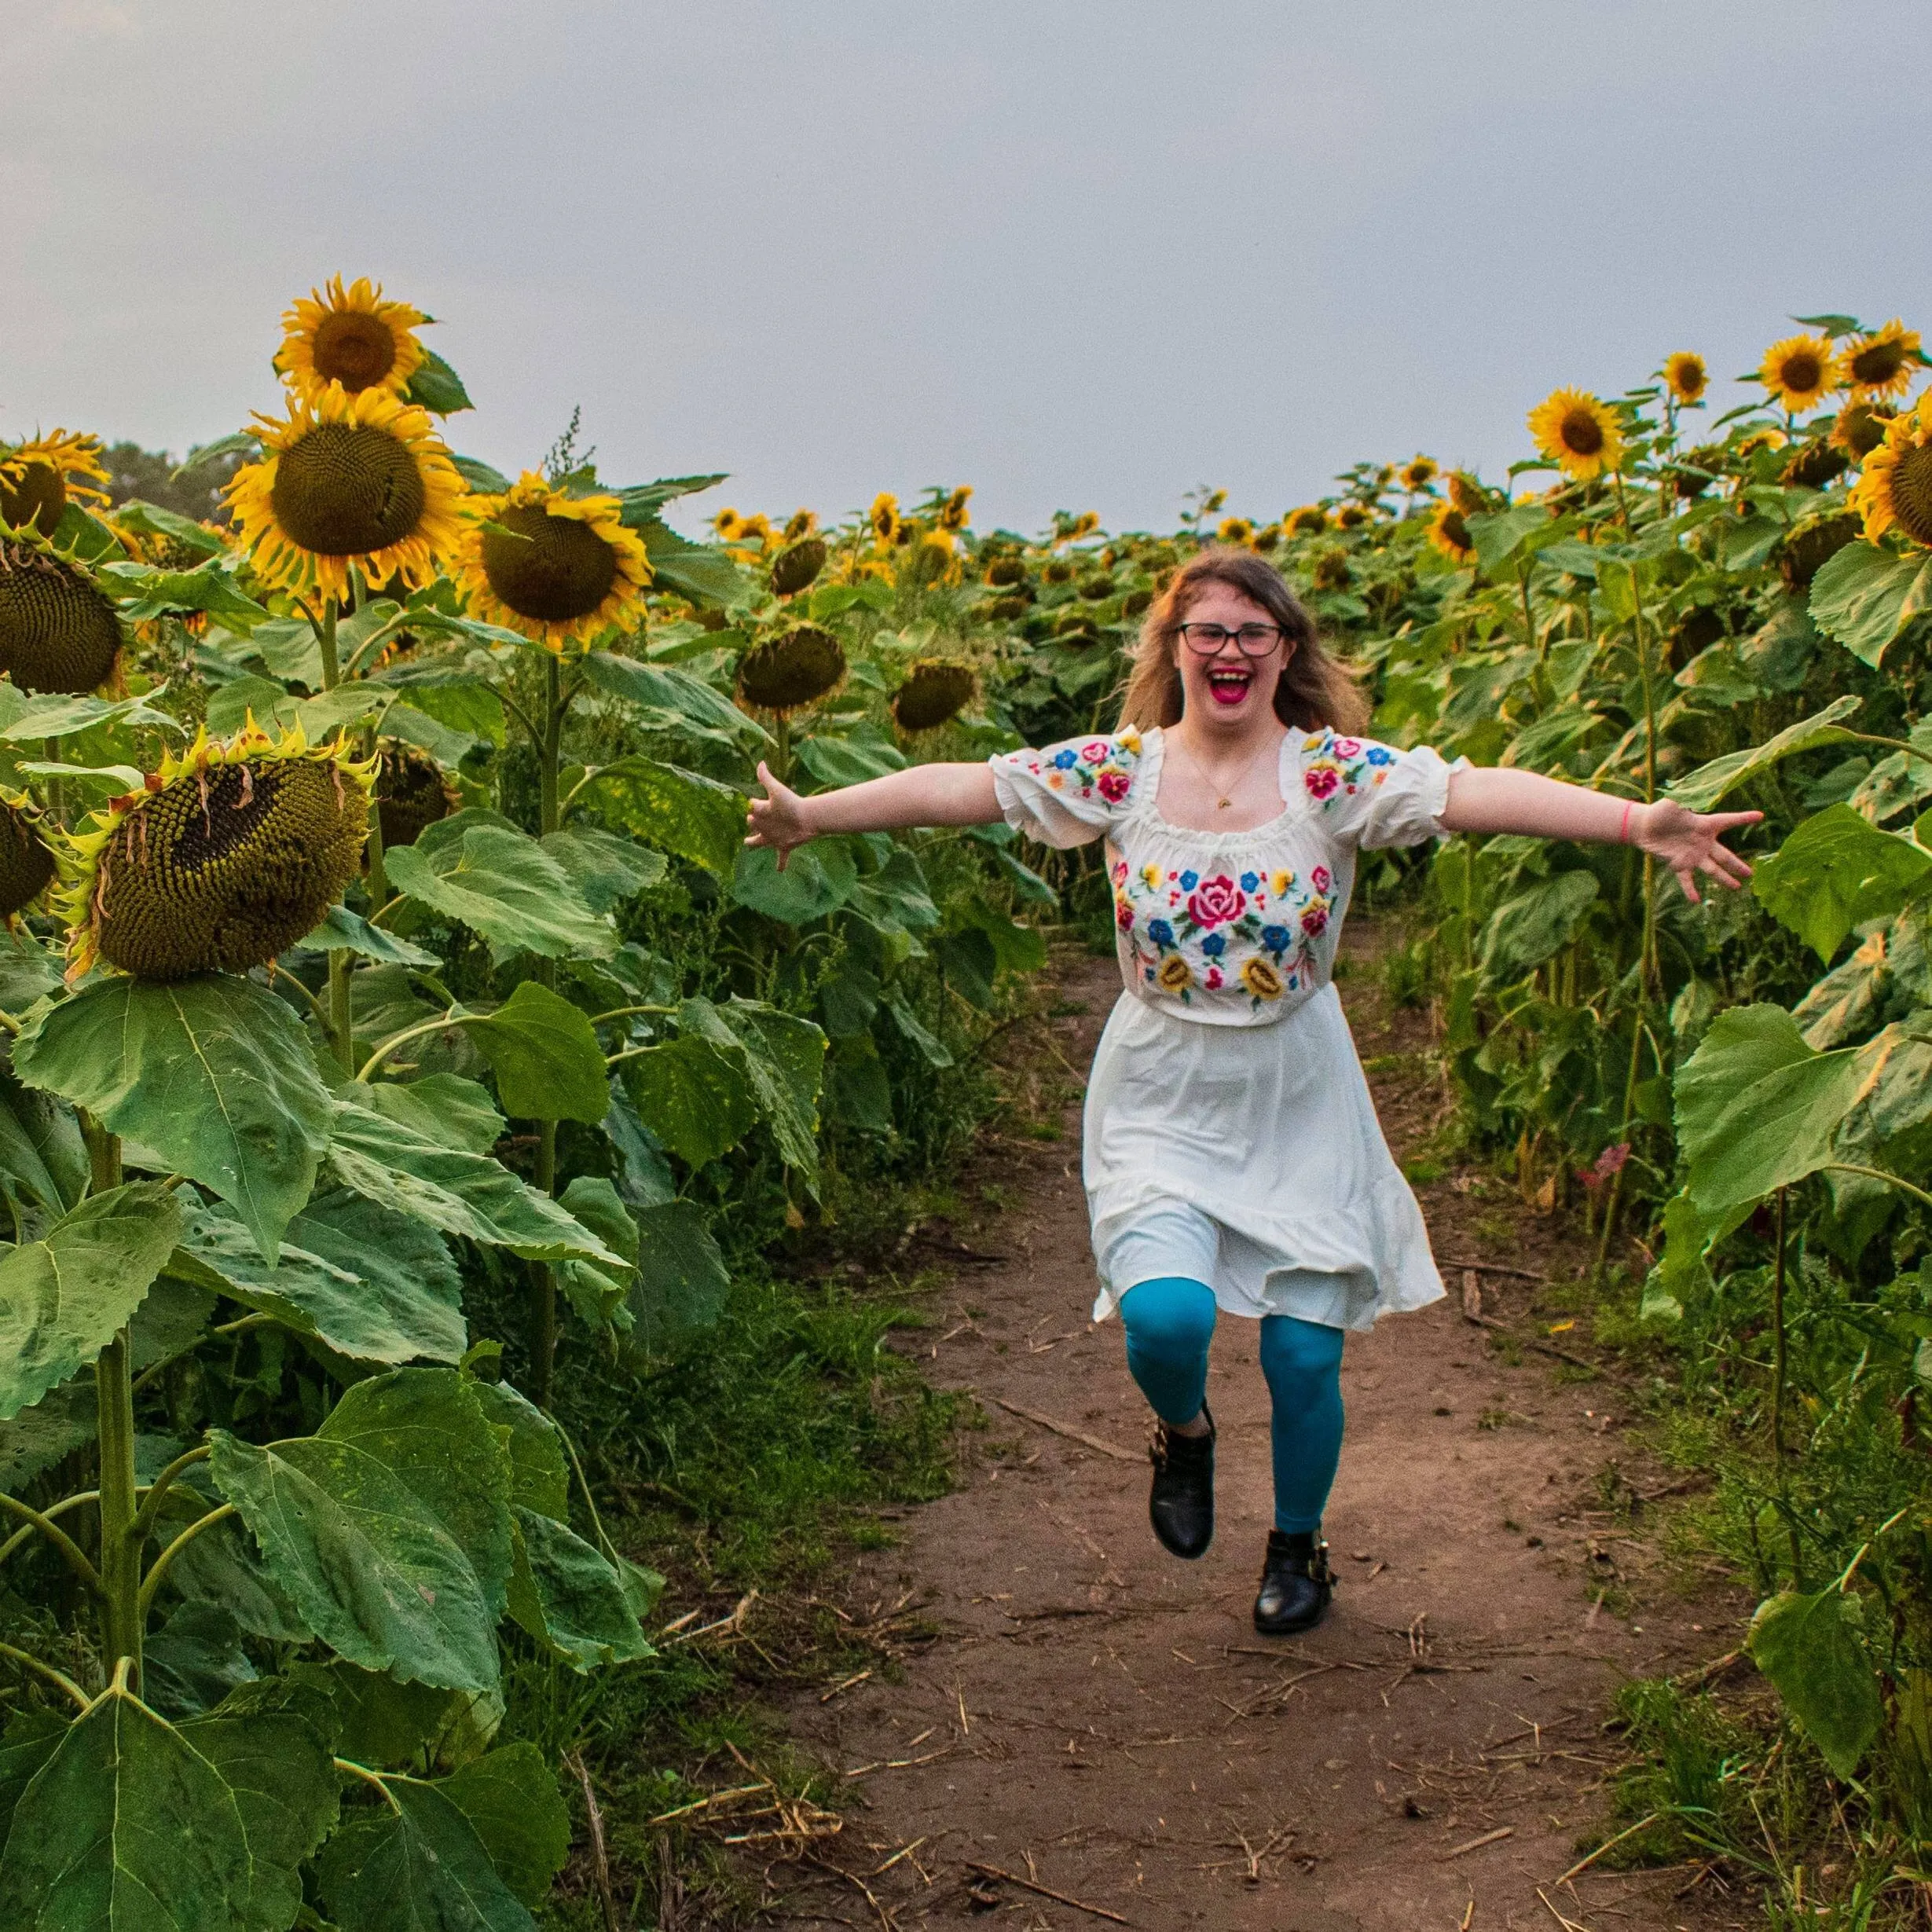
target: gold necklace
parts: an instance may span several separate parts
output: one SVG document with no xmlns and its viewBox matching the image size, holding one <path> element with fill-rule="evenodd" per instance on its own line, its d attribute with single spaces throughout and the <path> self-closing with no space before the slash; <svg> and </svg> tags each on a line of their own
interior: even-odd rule
<svg viewBox="0 0 1932 1932">
<path fill-rule="evenodd" d="M 1215 779 L 1190 746 L 1182 744 L 1181 748 L 1190 762 L 1208 785 L 1211 791 L 1220 793 L 1223 788 Z M 1227 786 L 1226 792 L 1230 794 L 1251 775 L 1260 761 L 1260 755 L 1250 757 L 1241 770 L 1234 783 Z M 1221 795 L 1216 797 L 1216 810 L 1226 810 L 1233 808 L 1232 795 Z M 1278 757 L 1279 741 L 1272 748 Z"/>
</svg>

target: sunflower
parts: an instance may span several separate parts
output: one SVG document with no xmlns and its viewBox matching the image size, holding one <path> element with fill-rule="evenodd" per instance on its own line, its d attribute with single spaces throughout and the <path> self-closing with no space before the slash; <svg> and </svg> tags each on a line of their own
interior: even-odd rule
<svg viewBox="0 0 1932 1932">
<path fill-rule="evenodd" d="M 1019 558 L 1002 555 L 992 562 L 985 573 L 985 581 L 990 585 L 1003 588 L 1025 583 L 1027 572 L 1024 563 Z"/>
<path fill-rule="evenodd" d="M 730 541 L 736 536 L 740 525 L 739 513 L 733 508 L 725 507 L 717 511 L 712 519 L 713 529 L 721 541 Z"/>
<path fill-rule="evenodd" d="M 55 907 L 68 924 L 69 977 L 79 977 L 101 959 L 139 978 L 168 982 L 211 971 L 244 972 L 269 962 L 318 925 L 357 871 L 365 841 L 376 761 L 356 761 L 340 742 L 310 748 L 299 726 L 277 740 L 250 722 L 231 742 L 211 744 L 203 730 L 192 746 L 93 816 L 87 829 L 63 841 L 61 889 Z"/>
<path fill-rule="evenodd" d="M 1221 544 L 1230 545 L 1246 545 L 1253 536 L 1254 526 L 1249 519 L 1237 516 L 1230 516 L 1220 522 L 1215 535 Z"/>
<path fill-rule="evenodd" d="M 940 510 L 937 519 L 940 528 L 948 531 L 957 531 L 966 528 L 969 516 L 968 503 L 973 493 L 972 486 L 961 486 L 951 491 Z"/>
<path fill-rule="evenodd" d="M 1356 529 L 1370 521 L 1371 512 L 1368 506 L 1358 501 L 1348 501 L 1340 506 L 1335 513 L 1335 520 L 1338 526 L 1345 530 Z"/>
<path fill-rule="evenodd" d="M 1080 513 L 1074 520 L 1068 533 L 1069 541 L 1076 541 L 1098 530 L 1100 526 L 1100 519 L 1097 512 L 1089 511 Z M 1219 492 L 1212 501 L 1210 508 L 1218 509 L 1225 500 L 1226 492 Z"/>
<path fill-rule="evenodd" d="M 1284 519 L 1285 529 L 1291 536 L 1325 530 L 1329 526 L 1328 512 L 1319 504 L 1308 504 L 1295 509 Z"/>
<path fill-rule="evenodd" d="M 1475 475 L 1465 471 L 1457 470 L 1450 472 L 1448 481 L 1449 500 L 1452 507 L 1465 517 L 1481 513 L 1490 508 L 1488 493 Z"/>
<path fill-rule="evenodd" d="M 1419 454 L 1400 470 L 1399 479 L 1406 490 L 1411 493 L 1420 492 L 1427 487 L 1438 475 L 1439 467 L 1433 458 Z"/>
<path fill-rule="evenodd" d="M 896 498 L 889 493 L 881 492 L 875 497 L 868 512 L 869 521 L 877 541 L 882 545 L 893 544 L 898 533 L 900 519 Z"/>
<path fill-rule="evenodd" d="M 379 767 L 373 795 L 384 850 L 414 844 L 427 827 L 458 808 L 460 797 L 433 757 L 403 741 L 386 739 L 379 746 Z"/>
<path fill-rule="evenodd" d="M 427 581 L 463 537 L 460 511 L 467 489 L 424 410 L 405 404 L 385 389 L 371 388 L 354 395 L 332 384 L 313 401 L 296 401 L 286 420 L 256 417 L 267 455 L 237 471 L 224 493 L 258 576 L 298 595 L 347 598 L 352 566 L 374 581 L 395 578 L 411 588 Z"/>
<path fill-rule="evenodd" d="M 1883 442 L 1887 424 L 1896 417 L 1897 412 L 1888 405 L 1851 400 L 1839 411 L 1829 435 L 1829 442 L 1855 461 L 1861 460 Z"/>
<path fill-rule="evenodd" d="M 1865 537 L 1874 541 L 1894 526 L 1915 545 L 1932 548 L 1932 410 L 1923 397 L 1917 405 L 1889 424 L 1883 442 L 1865 458 L 1858 480 L 1850 492 L 1849 508 L 1863 515 Z"/>
<path fill-rule="evenodd" d="M 809 587 L 823 570 L 828 557 L 828 548 L 823 538 L 808 534 L 780 552 L 772 566 L 768 581 L 775 595 L 786 596 L 795 595 Z"/>
<path fill-rule="evenodd" d="M 621 523 L 619 500 L 607 495 L 574 497 L 554 486 L 537 472 L 525 471 L 507 495 L 475 499 L 470 533 L 456 559 L 453 574 L 474 615 L 516 630 L 556 651 L 574 640 L 587 643 L 609 626 L 629 623 L 638 614 L 653 575 L 642 537 Z"/>
<path fill-rule="evenodd" d="M 1836 371 L 1837 386 L 1868 401 L 1897 400 L 1910 386 L 1913 370 L 1919 363 L 1920 335 L 1905 328 L 1901 320 L 1895 318 L 1882 328 L 1853 339 L 1840 353 Z"/>
<path fill-rule="evenodd" d="M 959 662 L 938 658 L 922 658 L 912 662 L 904 683 L 891 701 L 894 721 L 903 731 L 917 733 L 933 730 L 948 722 L 967 706 L 977 694 L 977 681 L 971 666 Z"/>
<path fill-rule="evenodd" d="M 0 669 L 23 692 L 83 695 L 97 689 L 112 674 L 123 640 L 116 610 L 81 566 L 28 531 L 0 540 Z"/>
<path fill-rule="evenodd" d="M 1566 477 L 1587 481 L 1621 466 L 1622 448 L 1621 431 L 1615 414 L 1592 394 L 1573 389 L 1558 389 L 1528 414 L 1527 426 L 1545 456 L 1558 464 Z"/>
<path fill-rule="evenodd" d="M 297 398 L 315 401 L 333 383 L 350 395 L 375 389 L 401 396 L 427 357 L 411 331 L 429 319 L 409 304 L 383 300 L 381 286 L 361 277 L 346 288 L 339 275 L 284 312 L 284 340 L 274 358 L 274 366 Z"/>
<path fill-rule="evenodd" d="M 12 446 L 0 445 L 0 524 L 23 530 L 30 524 L 42 535 L 52 537 L 70 500 L 106 505 L 109 498 L 97 486 L 110 480 L 99 460 L 102 448 L 98 437 L 56 430 Z"/>
<path fill-rule="evenodd" d="M 9 927 L 15 926 L 19 914 L 36 900 L 53 879 L 57 868 L 54 856 L 43 834 L 43 819 L 31 800 L 24 794 L 0 789 L 0 916 Z"/>
<path fill-rule="evenodd" d="M 1829 339 L 1820 336 L 1799 335 L 1782 339 L 1767 350 L 1758 372 L 1758 379 L 1789 413 L 1798 414 L 1814 407 L 1834 384 L 1836 357 Z"/>
<path fill-rule="evenodd" d="M 1708 385 L 1708 370 L 1703 357 L 1692 352 L 1679 350 L 1666 357 L 1661 372 L 1670 392 L 1677 404 L 1684 405 L 1695 405 L 1703 397 Z"/>
<path fill-rule="evenodd" d="M 1779 475 L 1779 481 L 1784 485 L 1822 489 L 1850 467 L 1850 456 L 1825 438 L 1813 436 L 1800 443 Z"/>
<path fill-rule="evenodd" d="M 738 690 L 742 702 L 757 709 L 785 716 L 829 695 L 843 680 L 848 666 L 843 648 L 834 636 L 817 626 L 801 625 L 752 647 L 741 658 L 738 669 Z"/>
<path fill-rule="evenodd" d="M 1347 552 L 1338 548 L 1322 551 L 1315 559 L 1313 572 L 1313 581 L 1317 589 L 1333 592 L 1346 591 L 1354 579 Z"/>
<path fill-rule="evenodd" d="M 807 508 L 801 507 L 795 511 L 785 525 L 783 534 L 784 541 L 788 544 L 795 543 L 816 533 L 819 526 L 819 519 L 816 513 Z"/>
<path fill-rule="evenodd" d="M 1463 513 L 1452 500 L 1439 505 L 1431 517 L 1427 529 L 1428 541 L 1435 548 L 1458 564 L 1468 563 L 1476 556 L 1475 547 Z"/>
</svg>

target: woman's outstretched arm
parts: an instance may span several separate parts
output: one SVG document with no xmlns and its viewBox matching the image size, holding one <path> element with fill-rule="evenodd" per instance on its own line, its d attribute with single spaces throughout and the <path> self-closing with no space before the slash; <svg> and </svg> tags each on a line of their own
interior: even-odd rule
<svg viewBox="0 0 1932 1932">
<path fill-rule="evenodd" d="M 1666 863 L 1693 904 L 1699 900 L 1695 876 L 1700 872 L 1735 890 L 1751 875 L 1750 864 L 1721 843 L 1724 833 L 1761 819 L 1759 812 L 1699 814 L 1664 798 L 1649 804 L 1622 799 L 1527 771 L 1498 768 L 1469 768 L 1452 773 L 1442 824 L 1450 831 L 1509 834 L 1633 845 Z"/>
<path fill-rule="evenodd" d="M 933 763 L 914 766 L 883 777 L 803 797 L 775 779 L 762 762 L 757 771 L 766 796 L 749 801 L 746 845 L 775 848 L 781 870 L 790 850 L 823 834 L 994 823 L 1002 819 L 990 768 L 985 764 Z"/>
</svg>

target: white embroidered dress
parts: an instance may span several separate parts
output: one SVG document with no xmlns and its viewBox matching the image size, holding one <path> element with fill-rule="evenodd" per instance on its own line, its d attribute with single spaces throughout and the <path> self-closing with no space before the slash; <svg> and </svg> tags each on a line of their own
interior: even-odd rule
<svg viewBox="0 0 1932 1932">
<path fill-rule="evenodd" d="M 1440 834 L 1451 767 L 1427 748 L 1403 750 L 1327 731 L 1289 731 L 1280 755 L 1281 813 L 1252 830 L 1215 834 L 1171 826 L 1158 811 L 1164 734 L 1154 729 L 1089 737 L 990 760 L 1002 812 L 1021 833 L 1060 848 L 1106 838 L 1124 991 L 1098 1048 L 1085 1103 L 1083 1171 L 1102 1289 L 1093 1314 L 1104 1319 L 1137 1281 L 1179 1274 L 1207 1281 L 1223 1311 L 1250 1317 L 1284 1314 L 1336 1327 L 1366 1329 L 1381 1314 L 1422 1307 L 1443 1294 L 1418 1205 L 1384 1142 L 1331 975 L 1359 848 L 1417 844 Z"/>
</svg>

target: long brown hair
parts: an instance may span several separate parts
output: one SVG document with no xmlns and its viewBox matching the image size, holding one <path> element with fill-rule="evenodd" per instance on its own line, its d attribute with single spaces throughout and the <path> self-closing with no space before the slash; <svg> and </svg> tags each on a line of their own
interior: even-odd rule
<svg viewBox="0 0 1932 1932">
<path fill-rule="evenodd" d="M 1327 727 L 1347 734 L 1359 734 L 1369 725 L 1371 708 L 1347 670 L 1325 651 L 1313 618 L 1276 569 L 1252 551 L 1220 546 L 1199 553 L 1180 569 L 1168 587 L 1149 609 L 1143 624 L 1119 720 L 1120 727 L 1169 727 L 1180 721 L 1183 708 L 1183 687 L 1176 657 L 1179 631 L 1193 602 L 1211 585 L 1233 589 L 1267 611 L 1282 632 L 1290 651 L 1274 691 L 1273 708 L 1283 724 L 1306 730 Z"/>
</svg>

